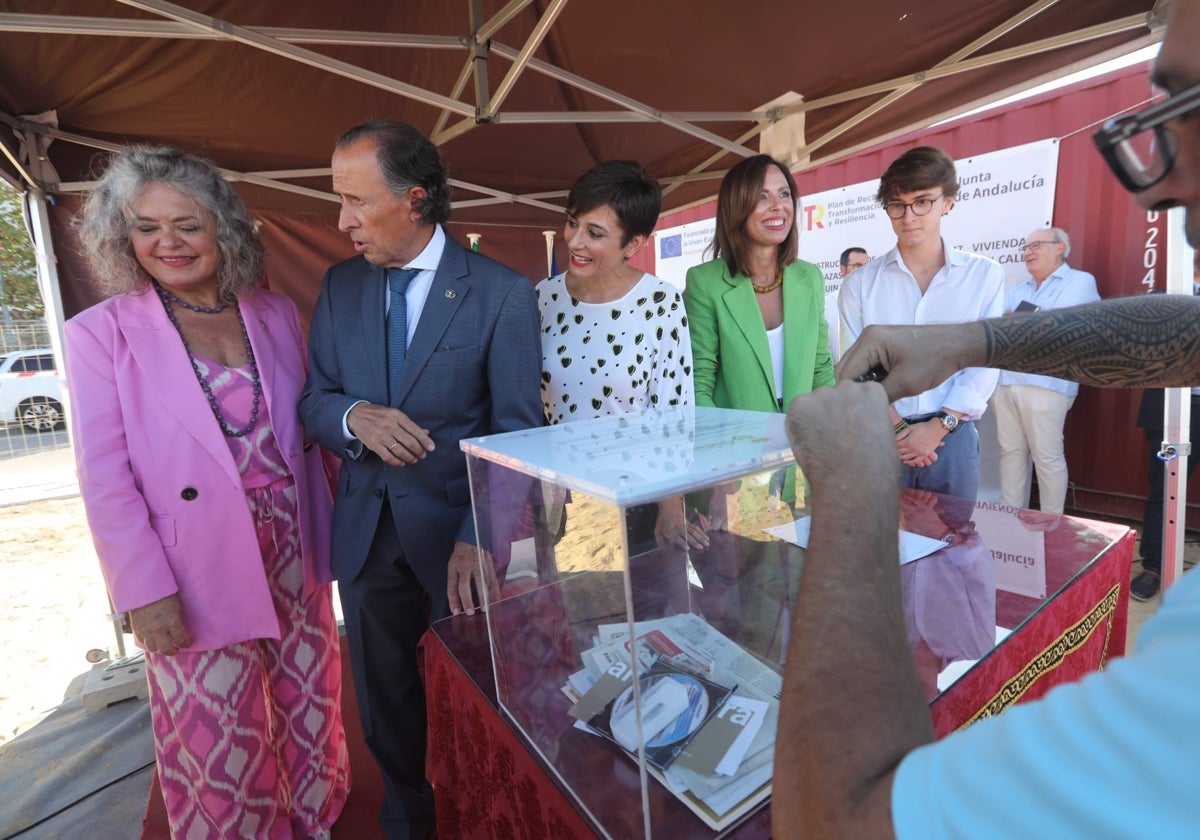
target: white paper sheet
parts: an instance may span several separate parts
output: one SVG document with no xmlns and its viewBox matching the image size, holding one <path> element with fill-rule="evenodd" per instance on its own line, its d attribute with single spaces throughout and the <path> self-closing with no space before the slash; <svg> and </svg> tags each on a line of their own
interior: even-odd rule
<svg viewBox="0 0 1200 840">
<path fill-rule="evenodd" d="M 905 564 L 929 555 L 947 546 L 944 541 L 922 536 L 899 529 L 899 553 L 901 566 Z M 764 529 L 769 534 L 803 548 L 807 548 L 811 527 L 811 517 L 803 517 L 793 522 Z"/>
</svg>

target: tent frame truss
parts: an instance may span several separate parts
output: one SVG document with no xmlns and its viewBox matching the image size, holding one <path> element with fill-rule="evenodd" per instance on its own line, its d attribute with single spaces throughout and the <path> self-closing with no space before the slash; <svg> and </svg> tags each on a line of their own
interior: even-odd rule
<svg viewBox="0 0 1200 840">
<path fill-rule="evenodd" d="M 244 27 L 192 11 L 166 0 L 118 0 L 125 5 L 165 18 L 157 20 L 0 13 L 0 31 L 155 38 L 229 40 L 330 72 L 441 109 L 430 138 L 439 146 L 483 124 L 570 124 L 644 122 L 667 126 L 716 147 L 714 153 L 683 176 L 660 178 L 667 192 L 689 181 L 719 179 L 725 173 L 709 169 L 730 152 L 744 158 L 757 152 L 745 145 L 770 125 L 790 116 L 861 99 L 874 99 L 862 109 L 791 155 L 816 166 L 812 153 L 928 82 L 1139 28 L 1148 30 L 1140 41 L 1153 44 L 1170 0 L 1161 0 L 1150 13 L 1134 15 L 983 56 L 969 57 L 1062 0 L 1038 0 L 1008 20 L 927 70 L 797 104 L 744 112 L 667 112 L 533 57 L 568 0 L 551 0 L 519 50 L 493 40 L 495 35 L 533 1 L 513 0 L 485 21 L 482 0 L 467 0 L 472 32 L 466 35 L 426 35 L 277 27 Z M 449 95 L 427 90 L 324 55 L 302 45 L 364 46 L 467 50 L 467 59 Z M 505 101 L 525 71 L 532 71 L 614 104 L 619 110 L 530 112 L 502 110 Z M 264 172 L 225 172 L 229 179 L 336 202 L 336 194 L 289 183 L 289 179 L 328 176 L 329 168 Z M 517 203 L 562 213 L 562 207 L 542 200 L 561 193 L 518 194 L 478 184 L 455 182 L 456 187 L 485 197 L 454 202 L 456 207 Z M 0 120 L 19 132 L 114 151 L 118 145 L 22 120 L 0 112 Z M 50 192 L 83 191 L 91 186 L 86 182 L 52 183 L 38 178 L 33 167 L 22 165 L 4 143 L 0 148 L 30 186 Z M 733 141 L 709 131 L 698 123 L 747 122 L 751 126 Z M 489 64 L 492 55 L 511 63 L 495 91 L 490 93 Z M 980 101 L 956 108 L 957 114 L 1011 94 L 1003 90 Z M 472 80 L 475 104 L 465 102 L 461 95 Z M 857 148 L 840 151 L 837 158 L 857 152 Z M 918 127 L 910 126 L 890 136 Z"/>
</svg>

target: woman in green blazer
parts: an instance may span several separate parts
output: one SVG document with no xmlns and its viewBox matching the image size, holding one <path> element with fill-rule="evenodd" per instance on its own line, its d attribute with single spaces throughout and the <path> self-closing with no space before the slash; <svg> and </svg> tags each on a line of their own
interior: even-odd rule
<svg viewBox="0 0 1200 840">
<path fill-rule="evenodd" d="M 741 161 L 727 173 L 719 189 L 715 236 L 711 248 L 715 259 L 688 270 L 683 300 L 691 329 L 695 400 L 697 405 L 769 412 L 784 412 L 794 397 L 835 383 L 828 343 L 828 327 L 824 315 L 824 280 L 817 266 L 797 259 L 798 233 L 795 223 L 798 196 L 794 179 L 786 166 L 764 154 Z M 713 495 L 708 504 L 710 527 L 725 530 L 737 519 L 736 483 Z M 789 469 L 772 482 L 771 497 L 790 503 L 796 501 L 795 469 Z"/>
<path fill-rule="evenodd" d="M 712 260 L 689 270 L 683 299 L 690 324 L 694 364 L 695 397 L 697 405 L 773 412 L 784 411 L 794 397 L 835 382 L 828 345 L 828 326 L 824 317 L 824 280 L 817 266 L 797 259 L 798 237 L 795 220 L 798 197 L 794 180 L 787 167 L 766 155 L 756 155 L 739 163 L 729 171 L 720 186 Z"/>
</svg>

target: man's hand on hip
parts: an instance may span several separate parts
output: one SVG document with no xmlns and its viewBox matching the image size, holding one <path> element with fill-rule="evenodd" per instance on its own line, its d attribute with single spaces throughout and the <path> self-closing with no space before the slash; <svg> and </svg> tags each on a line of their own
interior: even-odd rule
<svg viewBox="0 0 1200 840">
<path fill-rule="evenodd" d="M 393 466 L 401 466 L 416 463 L 436 448 L 427 430 L 420 427 L 399 409 L 360 401 L 347 414 L 346 425 L 352 434 L 386 463 Z"/>
</svg>

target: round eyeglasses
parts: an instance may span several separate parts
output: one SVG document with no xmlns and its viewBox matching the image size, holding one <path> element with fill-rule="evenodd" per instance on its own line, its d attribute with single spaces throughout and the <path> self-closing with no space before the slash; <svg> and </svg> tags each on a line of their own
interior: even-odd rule
<svg viewBox="0 0 1200 840">
<path fill-rule="evenodd" d="M 929 214 L 936 202 L 945 196 L 944 193 L 932 198 L 923 197 L 908 203 L 896 201 L 884 203 L 883 208 L 889 217 L 896 220 L 902 219 L 909 208 L 915 216 L 923 216 Z"/>
</svg>

